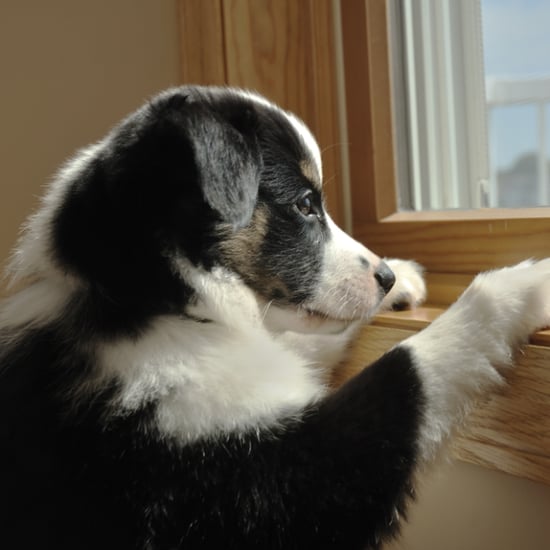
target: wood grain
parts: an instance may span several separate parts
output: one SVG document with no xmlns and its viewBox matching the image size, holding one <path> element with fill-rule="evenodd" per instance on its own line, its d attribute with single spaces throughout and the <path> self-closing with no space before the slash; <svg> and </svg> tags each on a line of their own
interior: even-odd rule
<svg viewBox="0 0 550 550">
<path fill-rule="evenodd" d="M 182 83 L 189 84 L 213 84 L 222 85 L 226 83 L 225 52 L 221 0 L 179 0 L 178 4 L 179 16 L 180 50 L 180 70 Z"/>
<path fill-rule="evenodd" d="M 315 118 L 314 104 L 311 100 L 314 96 L 312 67 L 310 61 L 312 56 L 311 27 L 308 3 L 303 1 L 293 2 L 285 0 L 280 1 L 264 0 L 224 0 L 223 5 L 228 76 L 228 82 L 237 86 L 251 88 L 268 97 L 286 109 L 300 114 L 304 119 L 309 121 Z"/>
<path fill-rule="evenodd" d="M 322 152 L 325 180 L 325 193 L 329 210 L 337 223 L 341 224 L 343 220 L 341 141 L 338 122 L 338 98 L 336 76 L 332 0 L 180 0 L 182 79 L 201 84 L 225 84 L 255 90 L 303 119 L 316 137 Z"/>
<path fill-rule="evenodd" d="M 447 274 L 426 272 L 425 277 L 428 290 L 428 303 L 432 305 L 441 306 L 447 306 L 454 302 L 462 293 L 471 282 L 474 275 L 460 274 Z"/>
<path fill-rule="evenodd" d="M 374 222 L 395 212 L 397 201 L 395 180 L 392 108 L 392 93 L 390 79 L 389 46 L 387 31 L 387 6 L 385 1 L 375 0 L 346 0 L 340 2 L 345 72 L 350 171 L 352 190 L 352 212 L 354 228 L 368 222 Z"/>
<path fill-rule="evenodd" d="M 385 256 L 412 258 L 424 265 L 430 272 L 472 274 L 488 269 L 516 263 L 530 257 L 535 258 L 544 258 L 550 256 L 550 218 L 537 217 L 502 219 L 497 218 L 443 219 L 428 221 L 403 220 L 398 216 L 378 223 L 370 223 L 354 227 L 354 235 L 374 251 Z"/>
<path fill-rule="evenodd" d="M 466 427 L 453 443 L 452 448 L 455 455 L 459 459 L 550 485 L 550 347 L 529 344 L 517 358 L 517 366 L 509 374 L 507 387 L 474 410 L 469 419 Z M 339 367 L 334 374 L 334 385 L 338 386 L 378 358 L 394 345 L 417 331 L 374 324 L 366 327 L 355 344 L 349 361 Z M 406 322 L 401 322 L 400 327 L 406 326 Z"/>
<path fill-rule="evenodd" d="M 223 6 L 226 38 L 227 74 L 228 84 L 254 89 L 286 109 L 296 114 L 307 124 L 316 137 L 322 152 L 327 202 L 336 222 L 340 224 L 343 218 L 342 193 L 339 179 L 341 174 L 341 141 L 339 133 L 332 6 L 330 0 L 225 0 Z"/>
<path fill-rule="evenodd" d="M 339 120 L 339 97 L 336 70 L 336 59 L 333 4 L 332 0 L 309 0 L 312 25 L 312 59 L 315 87 L 315 120 L 311 125 L 320 146 L 323 164 L 324 176 L 324 191 L 329 211 L 338 225 L 343 225 L 344 213 L 342 182 L 342 150 L 346 146 L 340 133 Z"/>
<path fill-rule="evenodd" d="M 550 391 L 550 349 L 543 347 L 530 345 L 525 348 L 524 354 L 518 358 L 517 365 L 508 378 L 508 386 L 503 392 L 484 404 L 472 414 L 467 431 L 457 439 L 454 448 L 456 456 L 464 460 L 487 466 L 492 466 L 502 471 L 534 480 L 550 484 Z"/>
<path fill-rule="evenodd" d="M 375 317 L 371 324 L 374 327 L 384 327 L 390 329 L 400 329 L 410 331 L 418 331 L 424 329 L 434 320 L 445 311 L 446 307 L 426 305 L 412 310 L 401 311 L 395 312 L 391 311 L 381 313 Z M 536 332 L 529 337 L 529 344 L 546 347 L 550 348 L 550 329 L 544 329 Z"/>
</svg>

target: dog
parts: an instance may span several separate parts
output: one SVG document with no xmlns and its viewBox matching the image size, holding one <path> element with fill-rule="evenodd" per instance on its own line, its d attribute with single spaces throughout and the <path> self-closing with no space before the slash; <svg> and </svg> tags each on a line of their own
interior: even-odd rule
<svg viewBox="0 0 550 550">
<path fill-rule="evenodd" d="M 426 297 L 421 268 L 406 260 L 383 260 L 335 226 L 323 204 L 321 153 L 311 133 L 301 120 L 253 92 L 228 88 L 189 86 L 164 91 L 115 127 L 103 140 L 79 152 L 55 177 L 37 212 L 30 218 L 10 265 L 12 279 L 25 287 L 3 302 L 0 318 L 1 535 L 3 548 L 72 550 L 277 549 L 374 549 L 396 534 L 414 490 L 415 474 L 430 464 L 478 398 L 501 386 L 514 352 L 532 331 L 547 324 L 550 261 L 528 262 L 478 276 L 461 298 L 428 328 L 404 341 L 339 389 L 331 392 L 327 382 L 331 368 L 341 360 L 359 327 L 382 308 L 414 306 Z"/>
</svg>

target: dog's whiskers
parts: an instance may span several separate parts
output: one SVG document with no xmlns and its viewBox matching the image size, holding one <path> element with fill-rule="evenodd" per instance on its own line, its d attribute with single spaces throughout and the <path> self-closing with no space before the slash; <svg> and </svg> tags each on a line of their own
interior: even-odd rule
<svg viewBox="0 0 550 550">
<path fill-rule="evenodd" d="M 266 303 L 264 307 L 262 308 L 261 319 L 262 323 L 265 322 L 265 319 L 269 310 L 269 309 L 273 303 L 273 300 L 270 300 L 270 301 Z"/>
<path fill-rule="evenodd" d="M 328 178 L 325 178 L 323 182 L 323 186 L 326 188 L 329 185 L 335 180 L 337 175 L 335 174 L 334 174 Z"/>
<path fill-rule="evenodd" d="M 342 142 L 337 142 L 330 145 L 325 146 L 321 151 L 321 155 L 322 155 L 326 152 L 336 147 L 340 147 L 349 146 L 351 142 L 347 142 L 341 141 Z"/>
</svg>

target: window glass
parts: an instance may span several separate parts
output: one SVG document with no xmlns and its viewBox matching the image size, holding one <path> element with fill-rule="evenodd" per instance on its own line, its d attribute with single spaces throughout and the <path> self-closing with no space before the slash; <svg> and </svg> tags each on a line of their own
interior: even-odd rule
<svg viewBox="0 0 550 550">
<path fill-rule="evenodd" d="M 518 207 L 550 205 L 550 130 L 550 0 L 427 0 L 408 2 L 393 0 L 390 5 L 392 10 L 391 27 L 393 46 L 394 81 L 396 112 L 405 114 L 396 121 L 400 205 L 402 209 L 423 210 L 492 207 Z"/>
<path fill-rule="evenodd" d="M 546 0 L 481 0 L 484 55 L 491 167 L 491 206 L 504 207 L 546 205 L 550 204 L 548 171 L 550 79 L 550 2 Z"/>
</svg>

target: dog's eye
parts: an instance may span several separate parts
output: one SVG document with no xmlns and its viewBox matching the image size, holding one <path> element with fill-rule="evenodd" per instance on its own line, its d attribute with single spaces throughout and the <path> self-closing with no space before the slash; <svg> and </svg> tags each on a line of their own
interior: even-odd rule
<svg viewBox="0 0 550 550">
<path fill-rule="evenodd" d="M 296 204 L 296 206 L 301 214 L 306 217 L 316 214 L 312 201 L 309 195 L 306 195 L 300 199 Z"/>
</svg>

